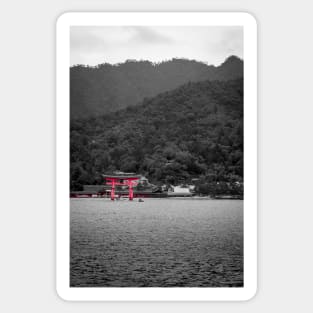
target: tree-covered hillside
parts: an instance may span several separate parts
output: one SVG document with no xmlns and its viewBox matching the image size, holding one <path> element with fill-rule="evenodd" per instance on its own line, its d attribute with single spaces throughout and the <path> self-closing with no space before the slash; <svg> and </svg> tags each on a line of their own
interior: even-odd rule
<svg viewBox="0 0 313 313">
<path fill-rule="evenodd" d="M 153 98 L 145 99 L 140 105 L 128 107 L 113 113 L 90 118 L 71 121 L 71 190 L 80 190 L 84 184 L 103 184 L 101 174 L 107 172 L 115 170 L 140 173 L 148 177 L 151 182 L 158 184 L 169 183 L 174 184 L 191 182 L 193 178 L 198 180 L 198 184 L 203 190 L 218 182 L 222 184 L 241 181 L 243 177 L 243 79 L 226 81 L 208 81 L 188 83 L 172 91 L 162 93 Z"/>
<path fill-rule="evenodd" d="M 128 61 L 124 63 L 113 65 L 106 63 L 93 67 L 78 65 L 70 68 L 70 96 L 71 118 L 84 118 L 101 114 L 105 114 L 138 104 L 146 97 L 152 97 L 162 92 L 172 90 L 185 83 L 208 80 L 226 80 L 239 78 L 243 76 L 243 61 L 234 56 L 230 56 L 224 63 L 217 67 L 193 60 L 181 59 L 174 59 L 156 64 L 146 61 Z"/>
</svg>

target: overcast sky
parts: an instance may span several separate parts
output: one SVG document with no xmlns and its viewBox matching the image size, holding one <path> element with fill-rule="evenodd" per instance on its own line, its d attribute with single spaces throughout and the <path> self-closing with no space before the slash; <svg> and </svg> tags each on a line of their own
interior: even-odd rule
<svg viewBox="0 0 313 313">
<path fill-rule="evenodd" d="M 198 60 L 210 64 L 218 65 L 224 61 L 229 55 L 236 55 L 243 59 L 243 31 L 242 27 L 233 27 L 227 26 L 223 27 L 201 26 L 180 26 L 172 27 L 168 26 L 136 27 L 104 26 L 106 27 L 92 26 L 73 26 L 71 29 L 71 65 L 77 64 L 96 65 L 102 63 L 111 63 L 111 64 L 123 62 L 128 59 L 147 60 L 154 62 L 158 62 L 174 58 L 185 58 Z"/>
</svg>

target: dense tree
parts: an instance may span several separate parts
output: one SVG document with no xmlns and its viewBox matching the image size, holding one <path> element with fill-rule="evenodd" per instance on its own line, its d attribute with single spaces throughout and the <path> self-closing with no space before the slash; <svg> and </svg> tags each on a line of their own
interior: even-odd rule
<svg viewBox="0 0 313 313">
<path fill-rule="evenodd" d="M 197 182 L 197 192 L 204 194 L 219 194 L 224 192 L 242 193 L 242 185 L 237 183 L 243 181 L 243 79 L 226 81 L 208 81 L 188 83 L 172 91 L 163 93 L 153 98 L 147 98 L 139 105 L 104 115 L 83 119 L 71 120 L 71 189 L 78 190 L 85 184 L 93 184 L 101 182 L 101 174 L 109 171 L 120 170 L 140 173 L 148 177 L 150 181 L 156 184 L 173 184 Z"/>
</svg>

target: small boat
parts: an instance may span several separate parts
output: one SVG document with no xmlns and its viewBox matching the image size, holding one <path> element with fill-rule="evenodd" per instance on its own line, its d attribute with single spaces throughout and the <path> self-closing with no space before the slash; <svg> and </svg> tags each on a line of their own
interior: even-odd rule
<svg viewBox="0 0 313 313">
<path fill-rule="evenodd" d="M 144 202 L 144 200 L 140 198 L 138 201 L 139 202 Z"/>
</svg>

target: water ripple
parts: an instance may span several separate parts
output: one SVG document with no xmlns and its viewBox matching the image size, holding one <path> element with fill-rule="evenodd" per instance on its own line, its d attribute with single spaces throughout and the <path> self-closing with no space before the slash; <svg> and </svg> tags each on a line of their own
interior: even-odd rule
<svg viewBox="0 0 313 313">
<path fill-rule="evenodd" d="M 71 199 L 70 252 L 70 286 L 75 287 L 189 287 L 243 287 L 243 202 L 238 200 L 206 200 L 147 199 L 143 203 L 123 201 L 112 202 L 106 199 Z"/>
</svg>

